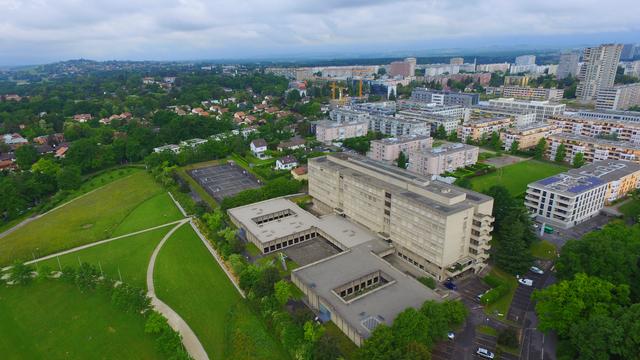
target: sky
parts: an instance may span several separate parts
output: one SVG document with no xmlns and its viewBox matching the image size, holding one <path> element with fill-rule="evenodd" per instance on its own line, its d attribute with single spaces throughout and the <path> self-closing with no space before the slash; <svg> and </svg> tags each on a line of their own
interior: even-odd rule
<svg viewBox="0 0 640 360">
<path fill-rule="evenodd" d="M 515 46 L 551 48 L 596 44 L 600 42 L 640 42 L 640 5 L 637 0 L 321 0 L 314 1 L 298 0 L 83 0 L 0 0 L 0 65 L 36 64 L 78 58 L 101 60 L 181 60 L 239 58 L 302 57 L 323 54 L 338 57 L 348 57 L 365 53 L 385 54 L 397 51 L 424 53 L 430 49 L 511 47 Z"/>
</svg>

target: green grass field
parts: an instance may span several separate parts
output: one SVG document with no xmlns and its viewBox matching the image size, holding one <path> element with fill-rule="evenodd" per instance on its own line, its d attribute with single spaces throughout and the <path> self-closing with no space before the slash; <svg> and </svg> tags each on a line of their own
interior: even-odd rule
<svg viewBox="0 0 640 360">
<path fill-rule="evenodd" d="M 5 359 L 164 359 L 163 354 L 157 351 L 152 337 L 144 333 L 144 318 L 137 314 L 126 313 L 114 307 L 106 295 L 95 292 L 81 293 L 75 286 L 58 280 L 46 280 L 25 286 L 0 287 L 0 358 Z"/>
<path fill-rule="evenodd" d="M 185 223 L 165 244 L 157 257 L 154 279 L 157 296 L 178 312 L 196 333 L 211 358 L 215 359 L 226 358 L 232 359 L 247 357 L 254 359 L 289 359 L 288 355 L 279 343 L 271 337 L 261 320 L 249 310 L 247 306 L 223 271 L 190 226 Z M 242 338 L 243 345 L 230 346 L 226 339 L 231 339 L 233 334 L 238 333 L 236 329 L 242 329 L 242 333 L 250 335 Z M 235 350 L 242 353 L 235 354 Z"/>
<path fill-rule="evenodd" d="M 624 214 L 625 218 L 637 223 L 640 216 L 640 199 L 632 198 L 628 200 L 623 204 L 618 207 L 619 211 Z"/>
<path fill-rule="evenodd" d="M 172 203 L 170 207 L 167 199 L 157 195 L 163 193 L 162 188 L 158 185 L 144 172 L 134 172 L 132 175 L 109 183 L 93 192 L 39 218 L 0 239 L 0 264 L 7 264 L 17 259 L 27 260 L 81 245 L 112 237 L 116 234 L 123 234 L 130 231 L 139 230 L 181 218 Z M 154 208 L 161 205 L 162 209 Z"/>
<path fill-rule="evenodd" d="M 156 246 L 165 234 L 169 232 L 172 226 L 168 226 L 159 229 L 120 239 L 59 257 L 60 264 L 63 268 L 66 266 L 78 267 L 80 261 L 89 263 L 96 266 L 101 266 L 103 271 L 107 277 L 114 279 L 120 279 L 120 274 L 122 277 L 122 281 L 141 288 L 146 289 L 146 276 L 147 266 L 153 251 Z M 38 263 L 38 267 L 47 267 L 53 270 L 59 270 L 58 259 L 55 258 Z"/>
<path fill-rule="evenodd" d="M 534 257 L 545 260 L 554 260 L 557 255 L 557 250 L 555 245 L 546 240 L 542 240 L 533 243 L 531 247 L 531 252 Z"/>
<path fill-rule="evenodd" d="M 495 276 L 501 279 L 506 282 L 510 284 L 510 291 L 502 297 L 493 303 L 486 305 L 484 309 L 485 313 L 490 314 L 494 314 L 498 313 L 503 314 L 503 320 L 508 313 L 510 306 L 518 286 L 517 279 L 513 276 L 497 268 L 493 268 L 490 273 L 490 275 Z"/>
<path fill-rule="evenodd" d="M 526 190 L 529 183 L 569 170 L 568 166 L 534 160 L 524 161 L 498 169 L 494 172 L 482 176 L 470 178 L 474 190 L 479 191 L 484 191 L 494 185 L 504 185 L 513 196 L 518 196 L 523 194 Z"/>
</svg>

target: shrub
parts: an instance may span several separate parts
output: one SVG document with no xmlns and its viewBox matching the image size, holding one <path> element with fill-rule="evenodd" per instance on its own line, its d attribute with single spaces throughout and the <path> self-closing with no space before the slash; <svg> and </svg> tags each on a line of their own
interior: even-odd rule
<svg viewBox="0 0 640 360">
<path fill-rule="evenodd" d="M 504 346 L 511 348 L 517 348 L 519 345 L 518 339 L 515 330 L 511 329 L 512 328 L 507 328 L 499 333 L 497 339 L 497 343 Z"/>
<path fill-rule="evenodd" d="M 510 291 L 510 286 L 507 284 L 502 284 L 488 291 L 482 298 L 482 303 L 485 304 L 490 304 L 496 301 L 505 295 Z"/>
<path fill-rule="evenodd" d="M 432 289 L 435 289 L 436 287 L 436 282 L 433 278 L 429 277 L 421 277 L 417 279 L 417 280 L 426 286 Z"/>
</svg>

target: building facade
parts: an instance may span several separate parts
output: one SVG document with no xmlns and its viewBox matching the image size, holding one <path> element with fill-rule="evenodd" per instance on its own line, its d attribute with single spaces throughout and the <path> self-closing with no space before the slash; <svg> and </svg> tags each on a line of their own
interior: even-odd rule
<svg viewBox="0 0 640 360">
<path fill-rule="evenodd" d="M 309 193 L 314 199 L 314 207 L 341 214 L 385 238 L 393 244 L 397 256 L 422 274 L 430 276 L 440 281 L 467 272 L 481 270 L 486 264 L 490 247 L 493 199 L 487 196 L 440 182 L 388 165 L 365 158 L 342 153 L 338 153 L 309 160 Z"/>
<path fill-rule="evenodd" d="M 630 161 L 600 161 L 529 184 L 525 199 L 525 205 L 531 214 L 536 216 L 537 221 L 547 223 L 564 229 L 572 227 L 597 215 L 605 205 L 624 196 L 629 192 L 640 187 L 640 165 Z"/>
<path fill-rule="evenodd" d="M 547 158 L 554 161 L 560 144 L 564 144 L 566 153 L 565 162 L 572 162 L 577 153 L 582 153 L 586 162 L 590 162 L 606 160 L 622 160 L 640 162 L 640 145 L 627 141 L 619 141 L 609 140 L 587 136 L 561 133 L 552 135 L 547 138 L 548 145 L 547 150 Z"/>
<path fill-rule="evenodd" d="M 426 88 L 415 88 L 412 92 L 411 99 L 414 100 L 430 103 L 435 103 L 439 105 L 460 105 L 465 107 L 469 107 L 475 105 L 479 102 L 479 94 L 473 93 L 464 93 L 434 90 Z"/>
<path fill-rule="evenodd" d="M 576 77 L 578 72 L 578 63 L 580 55 L 576 52 L 565 52 L 561 53 L 557 72 L 556 77 L 558 80 L 566 78 L 570 76 L 572 77 Z"/>
<path fill-rule="evenodd" d="M 458 128 L 458 138 L 465 142 L 469 139 L 474 141 L 478 141 L 482 139 L 487 138 L 494 132 L 498 133 L 504 129 L 514 126 L 514 121 L 512 117 L 490 117 L 488 118 L 480 118 L 463 122 Z"/>
<path fill-rule="evenodd" d="M 369 121 L 347 121 L 339 122 L 327 120 L 323 120 L 315 123 L 315 127 L 316 139 L 321 142 L 328 144 L 337 141 L 355 137 L 364 136 L 368 133 Z"/>
<path fill-rule="evenodd" d="M 634 106 L 640 106 L 640 83 L 634 83 L 632 84 L 621 85 L 608 88 L 602 88 L 598 91 L 596 99 L 596 110 L 626 110 Z"/>
<path fill-rule="evenodd" d="M 366 156 L 374 160 L 392 162 L 398 158 L 401 152 L 410 158 L 414 153 L 426 150 L 431 148 L 433 141 L 432 137 L 426 136 L 409 135 L 393 138 L 386 138 L 378 140 L 371 140 L 370 149 Z"/>
<path fill-rule="evenodd" d="M 369 131 L 376 131 L 386 135 L 397 137 L 407 135 L 415 135 L 430 136 L 430 126 L 424 122 L 400 117 L 381 115 L 371 115 L 369 122 Z"/>
<path fill-rule="evenodd" d="M 501 98 L 499 99 L 493 99 L 489 100 L 489 107 L 510 110 L 516 109 L 534 111 L 536 114 L 536 121 L 544 121 L 551 116 L 563 114 L 566 108 L 565 104 L 552 103 L 548 101 L 532 101 L 518 100 L 511 98 Z"/>
<path fill-rule="evenodd" d="M 551 88 L 549 89 L 541 87 L 536 88 L 517 86 L 505 86 L 502 90 L 502 96 L 509 98 L 513 98 L 525 100 L 530 100 L 543 101 L 547 100 L 553 102 L 558 102 L 563 99 L 564 91 L 565 90 L 561 89 Z"/>
<path fill-rule="evenodd" d="M 440 175 L 446 172 L 452 172 L 459 168 L 476 164 L 478 159 L 479 151 L 479 147 L 458 143 L 454 143 L 414 153 L 410 156 L 408 170 L 425 176 Z"/>
<path fill-rule="evenodd" d="M 578 115 L 564 115 L 562 116 L 554 116 L 549 119 L 548 122 L 557 126 L 562 133 L 598 138 L 604 138 L 615 139 L 619 141 L 629 141 L 635 143 L 640 143 L 640 122 L 633 122 L 617 120 L 596 118 L 590 118 Z"/>
<path fill-rule="evenodd" d="M 553 134 L 560 132 L 560 129 L 556 125 L 545 123 L 536 123 L 532 125 L 511 127 L 506 129 L 500 133 L 501 140 L 503 143 L 503 148 L 507 150 L 511 149 L 513 142 L 517 141 L 519 150 L 529 149 L 535 147 L 541 139 Z"/>
<path fill-rule="evenodd" d="M 579 83 L 576 90 L 576 96 L 579 100 L 587 102 L 595 100 L 599 90 L 603 88 L 611 88 L 614 84 L 617 68 L 622 49 L 622 44 L 605 44 L 600 46 L 585 48 L 583 54 L 583 59 L 584 63 L 580 68 L 578 75 Z"/>
</svg>

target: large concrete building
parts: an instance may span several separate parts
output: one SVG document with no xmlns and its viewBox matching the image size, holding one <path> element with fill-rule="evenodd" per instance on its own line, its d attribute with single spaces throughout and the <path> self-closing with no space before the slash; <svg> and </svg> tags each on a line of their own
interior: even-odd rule
<svg viewBox="0 0 640 360">
<path fill-rule="evenodd" d="M 505 109 L 509 110 L 516 109 L 535 111 L 537 121 L 544 121 L 550 117 L 550 116 L 563 114 L 567 106 L 563 104 L 552 103 L 548 101 L 532 101 L 518 100 L 511 98 L 501 98 L 499 99 L 493 99 L 489 100 L 489 106 L 495 108 Z"/>
<path fill-rule="evenodd" d="M 575 78 L 577 76 L 578 70 L 579 53 L 574 51 L 567 52 L 563 52 L 560 57 L 556 78 L 560 80 L 566 78 L 570 76 Z"/>
<path fill-rule="evenodd" d="M 309 193 L 314 199 L 314 206 L 321 210 L 340 214 L 388 240 L 395 248 L 396 255 L 416 271 L 440 280 L 470 271 L 480 271 L 486 264 L 490 247 L 493 199 L 484 195 L 450 185 L 363 157 L 344 153 L 338 153 L 309 160 Z"/>
<path fill-rule="evenodd" d="M 479 99 L 479 94 L 475 93 L 465 93 L 435 90 L 425 88 L 415 88 L 412 92 L 411 99 L 414 100 L 430 103 L 435 103 L 439 105 L 460 105 L 465 107 L 469 107 L 478 103 Z"/>
<path fill-rule="evenodd" d="M 348 108 L 343 107 L 334 109 L 329 112 L 329 117 L 332 121 L 337 122 L 361 122 L 368 121 L 369 116 L 368 112 L 356 110 Z"/>
<path fill-rule="evenodd" d="M 398 158 L 401 152 L 405 154 L 408 157 L 417 152 L 426 150 L 431 148 L 433 141 L 432 137 L 426 136 L 408 135 L 410 136 L 404 136 L 392 138 L 385 138 L 378 140 L 372 140 L 370 144 L 370 149 L 366 156 L 374 160 L 392 162 Z"/>
<path fill-rule="evenodd" d="M 536 60 L 536 56 L 534 55 L 520 55 L 522 56 L 517 56 L 515 59 L 515 64 L 518 65 L 535 65 Z"/>
<path fill-rule="evenodd" d="M 548 136 L 547 158 L 551 160 L 556 158 L 557 150 L 563 143 L 566 151 L 565 162 L 572 162 L 577 153 L 582 153 L 586 162 L 591 162 L 605 160 L 625 160 L 629 161 L 640 162 L 640 144 L 627 141 L 610 140 L 588 136 L 578 135 L 563 133 Z"/>
<path fill-rule="evenodd" d="M 578 76 L 579 82 L 576 92 L 576 96 L 579 100 L 587 102 L 594 101 L 600 89 L 613 87 L 617 69 L 623 45 L 619 44 L 606 44 L 596 47 L 585 48 L 583 54 L 583 59 L 584 63 L 581 67 Z"/>
<path fill-rule="evenodd" d="M 430 126 L 424 122 L 406 118 L 383 115 L 372 115 L 369 120 L 369 131 L 375 131 L 395 137 L 406 135 L 417 135 L 430 136 Z"/>
<path fill-rule="evenodd" d="M 323 120 L 315 123 L 315 131 L 317 140 L 326 144 L 329 144 L 333 142 L 355 137 L 364 136 L 368 133 L 368 128 L 369 124 L 367 120 L 363 121 L 347 121 L 339 122 L 328 120 Z"/>
<path fill-rule="evenodd" d="M 535 214 L 537 220 L 543 222 L 566 229 L 578 224 L 598 214 L 601 209 L 607 204 L 626 195 L 627 193 L 640 187 L 640 165 L 626 161 L 597 161 L 592 164 L 528 184 L 525 200 L 525 205 L 531 214 Z"/>
<path fill-rule="evenodd" d="M 393 77 L 399 76 L 404 78 L 411 77 L 415 76 L 416 64 L 416 58 L 406 58 L 402 61 L 395 61 L 391 63 L 388 68 L 388 76 Z"/>
<path fill-rule="evenodd" d="M 469 139 L 477 141 L 487 138 L 494 132 L 498 133 L 506 129 L 515 125 L 513 117 L 505 116 L 495 116 L 493 117 L 483 117 L 463 122 L 458 128 L 458 138 L 465 142 Z"/>
<path fill-rule="evenodd" d="M 640 106 L 640 83 L 634 83 L 632 84 L 621 85 L 608 88 L 602 88 L 598 91 L 596 99 L 596 110 L 626 110 L 634 106 Z"/>
<path fill-rule="evenodd" d="M 560 129 L 555 125 L 542 122 L 535 123 L 525 126 L 518 126 L 507 128 L 499 134 L 503 143 L 503 147 L 506 151 L 510 149 L 514 141 L 517 141 L 519 151 L 522 150 L 533 148 L 539 143 L 540 139 L 545 138 L 553 134 L 560 132 Z"/>
<path fill-rule="evenodd" d="M 620 120 L 597 118 L 599 117 L 588 117 L 574 114 L 572 115 L 553 116 L 548 120 L 549 124 L 556 125 L 561 132 L 571 134 L 584 136 L 614 139 L 620 141 L 630 141 L 636 143 L 640 143 L 640 122 L 633 122 Z"/>
<path fill-rule="evenodd" d="M 564 89 L 549 88 L 549 89 L 541 87 L 535 88 L 530 87 L 514 86 L 504 86 L 501 93 L 503 97 L 520 99 L 525 100 L 530 100 L 543 101 L 547 100 L 553 102 L 559 102 L 563 97 L 564 93 Z"/>
<path fill-rule="evenodd" d="M 512 117 L 514 126 L 527 126 L 532 124 L 538 122 L 537 115 L 534 110 L 522 109 L 514 108 L 510 109 L 506 109 L 494 107 L 482 106 L 477 106 L 470 108 L 465 108 L 464 119 L 463 117 L 464 122 L 490 118 Z"/>
<path fill-rule="evenodd" d="M 410 154 L 408 170 L 425 176 L 440 175 L 446 172 L 452 172 L 459 168 L 467 166 L 473 165 L 478 161 L 479 147 L 458 143 L 452 143 Z"/>
<path fill-rule="evenodd" d="M 640 123 L 640 112 L 626 111 L 587 111 L 583 110 L 576 113 L 579 117 L 590 119 L 594 119 L 613 120 L 627 122 L 632 123 Z"/>
</svg>

